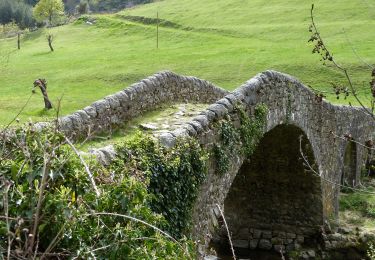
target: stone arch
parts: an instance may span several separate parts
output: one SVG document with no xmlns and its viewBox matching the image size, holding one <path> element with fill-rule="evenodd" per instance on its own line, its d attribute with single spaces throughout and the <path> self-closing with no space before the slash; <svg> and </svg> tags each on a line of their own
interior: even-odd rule
<svg viewBox="0 0 375 260">
<path fill-rule="evenodd" d="M 322 195 L 320 178 L 307 170 L 300 156 L 300 136 L 302 136 L 302 148 L 310 164 L 316 169 L 314 154 L 305 133 L 298 126 L 282 124 L 275 127 L 264 135 L 251 157 L 245 160 L 234 180 L 224 201 L 224 214 L 230 230 L 233 236 L 234 247 L 245 249 L 287 250 L 291 250 L 310 240 L 316 240 L 323 224 L 323 214 Z M 223 239 L 225 234 L 220 234 Z"/>
<path fill-rule="evenodd" d="M 352 187 L 356 186 L 357 176 L 357 147 L 355 142 L 354 141 L 350 141 L 346 144 L 345 153 L 344 151 L 343 166 L 341 176 L 341 184 L 344 185 Z"/>
</svg>

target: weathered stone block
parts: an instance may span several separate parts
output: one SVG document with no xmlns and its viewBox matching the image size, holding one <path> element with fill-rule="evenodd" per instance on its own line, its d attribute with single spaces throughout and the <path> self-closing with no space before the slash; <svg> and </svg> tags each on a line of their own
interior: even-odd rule
<svg viewBox="0 0 375 260">
<path fill-rule="evenodd" d="M 259 240 L 257 239 L 251 239 L 249 244 L 249 248 L 252 249 L 256 249 L 258 246 Z"/>
<path fill-rule="evenodd" d="M 266 239 L 261 239 L 259 242 L 259 246 L 257 246 L 261 249 L 268 250 L 272 249 L 272 242 L 271 244 L 270 240 Z"/>
<path fill-rule="evenodd" d="M 233 247 L 236 248 L 241 248 L 245 249 L 249 248 L 249 241 L 247 240 L 233 240 Z"/>
</svg>

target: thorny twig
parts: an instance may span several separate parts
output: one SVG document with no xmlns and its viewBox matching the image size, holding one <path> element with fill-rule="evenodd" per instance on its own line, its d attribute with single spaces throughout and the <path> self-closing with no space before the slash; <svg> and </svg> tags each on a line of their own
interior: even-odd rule
<svg viewBox="0 0 375 260">
<path fill-rule="evenodd" d="M 166 232 L 153 225 L 149 223 L 134 217 L 122 214 L 105 212 L 94 212 L 90 214 L 86 214 L 86 216 L 110 216 L 121 217 L 127 219 L 140 223 L 149 227 L 157 231 L 171 240 L 177 244 L 184 252 L 188 257 L 190 255 L 184 247 L 174 238 Z"/>
<path fill-rule="evenodd" d="M 7 255 L 7 259 L 10 259 L 11 246 L 12 242 L 10 235 L 10 227 L 8 215 L 9 213 L 9 209 L 8 196 L 9 190 L 11 186 L 11 182 L 5 180 L 5 191 L 3 196 L 4 212 L 5 210 L 6 223 L 8 238 L 8 244 Z"/>
<path fill-rule="evenodd" d="M 335 134 L 336 133 L 332 131 L 328 132 L 335 137 L 333 138 L 337 138 L 345 141 L 349 141 L 359 145 L 359 146 L 363 146 L 362 147 L 370 150 L 374 150 L 375 152 L 375 147 L 370 146 L 366 144 L 364 144 L 360 142 L 356 141 L 352 138 L 351 138 L 350 134 L 346 134 L 342 136 Z"/>
<path fill-rule="evenodd" d="M 33 94 L 32 92 L 29 97 L 25 103 L 19 111 L 8 124 L 2 131 L 5 133 L 6 131 L 13 122 L 17 120 L 18 117 L 23 111 L 28 104 Z"/>
<path fill-rule="evenodd" d="M 313 54 L 314 53 L 316 52 L 321 54 L 323 60 L 327 60 L 331 62 L 338 69 L 343 72 L 348 83 L 351 91 L 353 95 L 356 100 L 360 105 L 365 113 L 371 116 L 373 120 L 375 120 L 375 116 L 374 115 L 362 102 L 359 98 L 356 92 L 356 90 L 352 81 L 352 80 L 349 75 L 347 69 L 336 62 L 331 53 L 328 49 L 324 43 L 323 39 L 321 37 L 314 20 L 313 9 L 314 9 L 314 5 L 313 3 L 310 12 L 311 23 L 310 30 L 313 34 L 309 40 L 309 42 L 312 42 L 317 41 L 316 45 L 313 50 Z"/>
<path fill-rule="evenodd" d="M 34 223 L 31 235 L 31 240 L 29 247 L 29 255 L 31 255 L 33 251 L 35 239 L 37 235 L 38 225 L 39 227 L 40 214 L 43 201 L 44 197 L 44 190 L 46 186 L 48 177 L 50 158 L 45 151 L 44 155 L 43 168 L 42 174 L 43 173 L 39 191 L 37 206 L 34 219 Z"/>
<path fill-rule="evenodd" d="M 346 40 L 350 46 L 352 50 L 352 51 L 357 58 L 370 69 L 374 69 L 374 66 L 365 61 L 361 56 L 359 56 L 356 50 L 353 46 L 353 45 L 348 36 L 344 28 L 343 31 L 343 32 L 345 36 Z"/>
<path fill-rule="evenodd" d="M 302 146 L 302 140 L 303 136 L 300 136 L 300 153 L 301 157 L 303 160 L 303 165 L 308 168 L 309 172 L 310 170 L 311 172 L 322 180 L 334 186 L 343 187 L 351 190 L 368 194 L 372 194 L 375 195 L 375 192 L 372 192 L 355 188 L 332 181 L 325 178 L 313 168 L 303 151 Z"/>
<path fill-rule="evenodd" d="M 66 141 L 75 153 L 79 158 L 85 169 L 91 182 L 95 192 L 98 198 L 100 196 L 100 192 L 97 187 L 93 176 L 88 166 L 79 152 L 75 147 L 71 141 L 65 136 L 65 139 Z"/>
</svg>

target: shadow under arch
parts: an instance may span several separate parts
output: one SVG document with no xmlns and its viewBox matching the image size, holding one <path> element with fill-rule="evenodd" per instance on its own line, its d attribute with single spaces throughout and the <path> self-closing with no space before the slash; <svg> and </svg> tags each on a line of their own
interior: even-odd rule
<svg viewBox="0 0 375 260">
<path fill-rule="evenodd" d="M 293 250 L 303 244 L 315 243 L 320 234 L 323 223 L 322 189 L 320 178 L 305 168 L 300 151 L 300 136 L 302 136 L 301 147 L 310 164 L 317 168 L 314 164 L 315 160 L 311 145 L 305 133 L 297 126 L 284 124 L 275 127 L 263 136 L 252 156 L 244 162 L 233 182 L 224 203 L 224 212 L 235 247 L 243 249 L 283 250 L 288 251 Z M 225 233 L 221 231 L 221 238 L 225 241 Z"/>
<path fill-rule="evenodd" d="M 341 178 L 341 185 L 352 187 L 355 187 L 357 183 L 356 184 L 357 178 L 357 147 L 355 142 L 351 141 L 349 141 L 346 146 L 344 156 L 342 173 Z"/>
</svg>

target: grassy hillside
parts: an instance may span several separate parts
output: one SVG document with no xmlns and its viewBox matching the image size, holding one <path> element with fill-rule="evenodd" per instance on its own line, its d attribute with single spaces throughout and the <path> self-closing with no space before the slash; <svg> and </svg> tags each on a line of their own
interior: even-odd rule
<svg viewBox="0 0 375 260">
<path fill-rule="evenodd" d="M 83 107 L 100 98 L 123 88 L 136 81 L 161 70 L 172 70 L 179 73 L 201 77 L 227 89 L 233 89 L 257 73 L 267 69 L 274 69 L 294 75 L 305 83 L 320 89 L 331 89 L 330 82 L 344 82 L 342 76 L 331 67 L 322 67 L 319 57 L 311 54 L 312 46 L 307 43 L 310 34 L 308 30 L 310 6 L 310 1 L 288 0 L 283 1 L 201 0 L 182 1 L 178 0 L 165 0 L 121 12 L 114 15 L 97 15 L 95 24 L 89 25 L 82 20 L 68 25 L 54 28 L 50 31 L 55 35 L 55 52 L 49 52 L 44 29 L 31 33 L 23 38 L 21 51 L 16 51 L 16 39 L 0 40 L 0 124 L 6 124 L 25 103 L 30 94 L 33 81 L 39 77 L 46 78 L 49 83 L 48 88 L 51 99 L 55 101 L 62 96 L 61 111 L 63 115 Z M 324 1 L 315 1 L 316 20 L 323 36 L 339 62 L 350 68 L 357 85 L 367 89 L 370 74 L 367 68 L 354 54 L 352 48 L 369 63 L 375 63 L 374 51 L 375 19 L 375 4 L 364 0 L 335 0 L 330 2 Z M 20 117 L 22 122 L 28 119 L 39 120 L 54 116 L 54 111 L 44 112 L 42 97 L 39 93 L 32 97 Z M 157 11 L 163 22 L 160 31 L 160 48 L 156 49 L 156 38 L 155 19 Z M 330 100 L 337 101 L 331 95 Z"/>
</svg>

